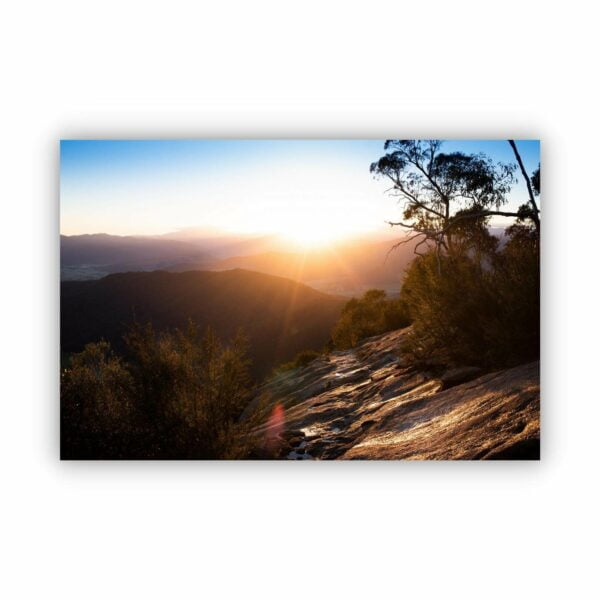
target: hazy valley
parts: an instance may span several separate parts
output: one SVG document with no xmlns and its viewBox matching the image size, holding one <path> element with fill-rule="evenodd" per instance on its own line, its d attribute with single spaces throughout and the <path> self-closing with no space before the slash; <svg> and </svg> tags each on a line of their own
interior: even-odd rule
<svg viewBox="0 0 600 600">
<path fill-rule="evenodd" d="M 114 236 L 103 234 L 72 236 L 61 236 L 61 280 L 70 281 L 97 279 L 117 272 L 163 270 L 175 272 L 194 270 L 222 271 L 239 268 L 297 280 L 323 292 L 350 297 L 360 295 L 370 288 L 380 288 L 396 295 L 400 289 L 401 273 L 412 259 L 414 244 L 402 245 L 390 253 L 396 239 L 374 236 L 320 248 L 300 249 L 276 236 L 266 236 L 242 238 L 238 236 L 198 237 L 184 232 L 181 239 L 165 236 L 156 237 Z"/>
</svg>

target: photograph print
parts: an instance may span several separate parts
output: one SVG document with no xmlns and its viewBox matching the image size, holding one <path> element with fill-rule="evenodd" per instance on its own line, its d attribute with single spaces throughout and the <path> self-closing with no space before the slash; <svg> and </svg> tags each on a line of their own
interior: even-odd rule
<svg viewBox="0 0 600 600">
<path fill-rule="evenodd" d="M 536 140 L 346 139 L 332 140 L 61 140 L 60 145 L 60 458 L 68 460 L 538 460 L 540 456 L 540 143 Z"/>
</svg>

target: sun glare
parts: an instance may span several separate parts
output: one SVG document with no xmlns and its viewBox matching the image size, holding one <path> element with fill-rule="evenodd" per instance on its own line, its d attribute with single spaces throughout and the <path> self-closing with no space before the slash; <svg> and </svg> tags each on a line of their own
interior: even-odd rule
<svg viewBox="0 0 600 600">
<path fill-rule="evenodd" d="M 349 223 L 344 223 L 342 219 L 333 220 L 327 219 L 321 219 L 316 216 L 312 215 L 306 218 L 300 219 L 296 219 L 283 227 L 278 227 L 280 236 L 289 242 L 299 247 L 307 250 L 316 249 L 334 244 L 343 241 L 359 234 L 361 230 Z"/>
<path fill-rule="evenodd" d="M 301 247 L 309 249 L 328 245 L 341 240 L 346 236 L 338 232 L 331 231 L 324 226 L 306 226 L 298 227 L 282 233 L 282 236 L 291 242 Z"/>
</svg>

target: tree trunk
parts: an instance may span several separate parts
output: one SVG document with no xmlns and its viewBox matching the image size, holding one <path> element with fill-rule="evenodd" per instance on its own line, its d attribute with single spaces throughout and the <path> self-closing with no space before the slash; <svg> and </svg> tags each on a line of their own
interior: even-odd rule
<svg viewBox="0 0 600 600">
<path fill-rule="evenodd" d="M 531 182 L 523 163 L 515 143 L 513 139 L 508 141 L 514 153 L 519 166 L 527 185 L 529 199 L 532 209 L 532 219 L 534 222 L 536 229 L 539 235 L 540 226 L 539 211 L 536 203 Z"/>
</svg>

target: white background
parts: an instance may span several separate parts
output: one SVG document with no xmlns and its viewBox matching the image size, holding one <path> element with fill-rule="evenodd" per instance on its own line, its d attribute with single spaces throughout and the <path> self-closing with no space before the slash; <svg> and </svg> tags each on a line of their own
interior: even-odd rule
<svg viewBox="0 0 600 600">
<path fill-rule="evenodd" d="M 4 598 L 117 599 L 190 598 L 503 598 L 598 597 L 598 491 L 597 436 L 599 416 L 597 282 L 598 63 L 597 23 L 592 2 L 371 1 L 133 2 L 55 2 L 6 2 L 0 20 L 2 261 L 1 430 L 0 592 Z M 539 464 L 385 463 L 338 464 L 154 463 L 59 463 L 58 458 L 58 171 L 58 139 L 74 137 L 538 137 L 542 139 L 544 243 L 543 288 L 543 459 Z"/>
</svg>

